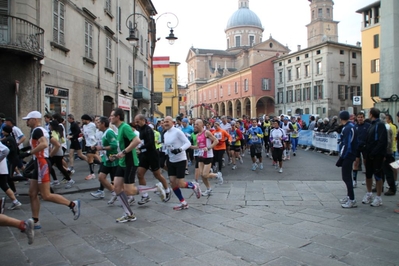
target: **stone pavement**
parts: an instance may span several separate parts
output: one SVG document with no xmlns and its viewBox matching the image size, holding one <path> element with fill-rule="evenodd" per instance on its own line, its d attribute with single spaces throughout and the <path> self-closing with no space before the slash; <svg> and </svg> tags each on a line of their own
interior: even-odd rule
<svg viewBox="0 0 399 266">
<path fill-rule="evenodd" d="M 84 181 L 84 176 L 87 166 L 82 162 L 76 163 L 77 174 L 74 178 L 77 182 L 73 190 L 56 189 L 70 200 L 80 198 L 82 202 L 81 217 L 75 222 L 69 208 L 42 201 L 40 220 L 43 228 L 36 231 L 35 242 L 31 245 L 27 244 L 26 236 L 14 228 L 0 227 L 0 265 L 172 265 L 363 265 L 399 265 L 399 215 L 392 212 L 398 201 L 397 196 L 383 198 L 383 206 L 375 208 L 360 203 L 365 190 L 363 185 L 355 189 L 358 205 L 357 209 L 341 209 L 338 199 L 344 197 L 346 189 L 340 178 L 340 170 L 332 165 L 336 158 L 310 152 L 300 151 L 286 166 L 282 174 L 276 173 L 270 162 L 265 162 L 265 170 L 252 172 L 248 157 L 244 157 L 245 165 L 239 165 L 239 171 L 232 171 L 229 166 L 224 169 L 225 182 L 222 186 L 212 182 L 214 193 L 208 198 L 196 199 L 188 189 L 182 190 L 191 208 L 183 211 L 173 211 L 172 207 L 178 202 L 175 196 L 167 203 L 162 203 L 157 195 L 151 193 L 152 201 L 144 206 L 133 206 L 138 221 L 118 225 L 114 219 L 124 214 L 120 206 L 107 206 L 108 192 L 105 200 L 95 200 L 87 192 L 97 190 L 98 180 Z M 28 187 L 20 182 L 17 186 L 23 206 L 20 210 L 6 211 L 7 215 L 21 219 L 25 219 L 30 216 L 29 198 L 24 196 Z M 314 180 L 309 173 L 309 168 L 319 172 L 320 181 Z M 148 174 L 148 184 L 155 184 L 152 175 Z"/>
</svg>

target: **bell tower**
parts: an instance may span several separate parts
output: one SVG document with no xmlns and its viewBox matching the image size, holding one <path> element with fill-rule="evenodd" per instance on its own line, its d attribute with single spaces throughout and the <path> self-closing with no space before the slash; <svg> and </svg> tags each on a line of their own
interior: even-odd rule
<svg viewBox="0 0 399 266">
<path fill-rule="evenodd" d="M 307 0 L 310 2 L 311 20 L 310 24 L 307 25 L 308 37 L 308 47 L 316 45 L 326 41 L 338 42 L 338 21 L 333 21 L 333 7 L 334 3 L 333 0 Z"/>
</svg>

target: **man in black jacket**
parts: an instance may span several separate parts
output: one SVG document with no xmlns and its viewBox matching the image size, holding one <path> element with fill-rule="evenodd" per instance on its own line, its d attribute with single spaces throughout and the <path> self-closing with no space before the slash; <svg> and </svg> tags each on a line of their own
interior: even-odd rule
<svg viewBox="0 0 399 266">
<path fill-rule="evenodd" d="M 75 172 L 74 169 L 74 154 L 75 150 L 76 150 L 78 157 L 82 159 L 83 160 L 87 161 L 87 159 L 85 155 L 83 155 L 82 150 L 79 139 L 80 137 L 81 132 L 80 128 L 76 122 L 75 123 L 74 117 L 72 114 L 68 114 L 68 121 L 70 124 L 70 129 L 67 137 L 70 141 L 69 162 L 69 169 L 72 174 Z"/>
<path fill-rule="evenodd" d="M 367 192 L 363 198 L 362 203 L 365 204 L 370 204 L 374 207 L 378 207 L 382 205 L 381 195 L 382 191 L 383 181 L 383 164 L 384 158 L 386 154 L 388 142 L 387 137 L 388 139 L 387 130 L 385 124 L 380 121 L 380 110 L 376 108 L 371 108 L 369 114 L 369 118 L 371 122 L 371 125 L 367 131 L 364 152 L 366 159 L 366 180 Z M 377 196 L 373 199 L 372 190 L 372 180 L 373 174 L 376 181 L 376 188 Z"/>
</svg>

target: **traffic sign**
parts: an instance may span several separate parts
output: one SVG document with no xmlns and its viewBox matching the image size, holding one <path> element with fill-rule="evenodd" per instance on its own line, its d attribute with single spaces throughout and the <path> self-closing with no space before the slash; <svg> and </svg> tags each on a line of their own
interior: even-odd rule
<svg viewBox="0 0 399 266">
<path fill-rule="evenodd" d="M 361 105 L 361 96 L 353 96 L 353 105 Z"/>
</svg>

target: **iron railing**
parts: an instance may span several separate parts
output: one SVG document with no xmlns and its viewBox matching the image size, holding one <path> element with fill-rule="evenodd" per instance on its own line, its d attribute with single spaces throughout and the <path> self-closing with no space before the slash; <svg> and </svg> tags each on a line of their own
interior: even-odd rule
<svg viewBox="0 0 399 266">
<path fill-rule="evenodd" d="M 41 59 L 44 58 L 44 30 L 37 26 L 24 19 L 12 16 L 6 15 L 0 15 L 0 48 L 10 49 L 25 52 L 34 55 Z"/>
</svg>

